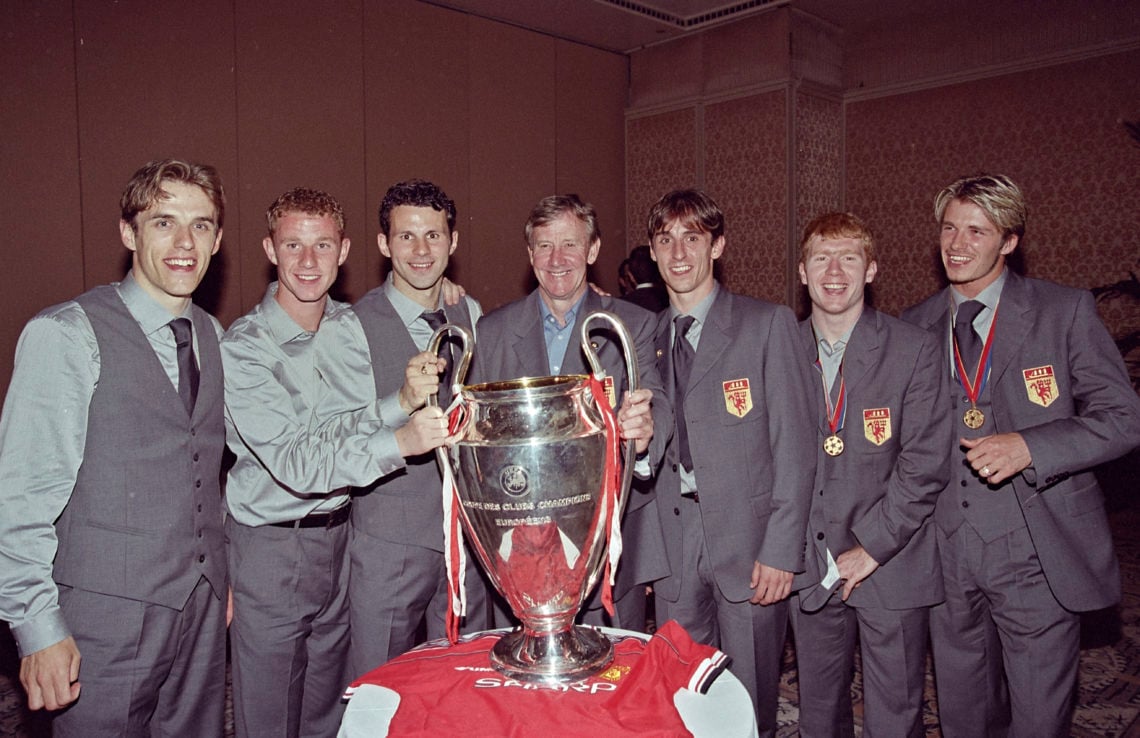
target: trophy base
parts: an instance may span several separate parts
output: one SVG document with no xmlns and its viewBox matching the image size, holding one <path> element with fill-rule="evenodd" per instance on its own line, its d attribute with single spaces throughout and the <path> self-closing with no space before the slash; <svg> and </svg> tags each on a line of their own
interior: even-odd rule
<svg viewBox="0 0 1140 738">
<path fill-rule="evenodd" d="M 491 664 L 500 673 L 517 680 L 527 682 L 564 683 L 579 681 L 599 673 L 609 665 L 613 658 L 613 649 L 609 640 L 599 631 L 589 627 L 575 626 L 562 632 L 543 634 L 526 632 L 525 628 L 519 628 L 504 636 L 493 648 L 490 655 Z"/>
</svg>

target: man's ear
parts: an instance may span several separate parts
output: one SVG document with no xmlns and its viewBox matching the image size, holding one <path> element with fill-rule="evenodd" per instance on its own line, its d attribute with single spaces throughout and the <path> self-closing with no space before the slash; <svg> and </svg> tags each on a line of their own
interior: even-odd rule
<svg viewBox="0 0 1140 738">
<path fill-rule="evenodd" d="M 273 241 L 272 236 L 266 236 L 262 242 L 263 248 L 270 263 L 276 266 L 278 263 Z"/>
</svg>

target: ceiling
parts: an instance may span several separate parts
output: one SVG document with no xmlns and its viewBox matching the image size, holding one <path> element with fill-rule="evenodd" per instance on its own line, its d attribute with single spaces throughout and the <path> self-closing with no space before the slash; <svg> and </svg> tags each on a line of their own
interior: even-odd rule
<svg viewBox="0 0 1140 738">
<path fill-rule="evenodd" d="M 945 0 L 422 0 L 430 3 L 614 52 L 626 53 L 723 23 L 785 7 L 792 7 L 822 19 L 845 31 L 856 32 L 881 24 L 913 18 L 945 11 Z"/>
</svg>

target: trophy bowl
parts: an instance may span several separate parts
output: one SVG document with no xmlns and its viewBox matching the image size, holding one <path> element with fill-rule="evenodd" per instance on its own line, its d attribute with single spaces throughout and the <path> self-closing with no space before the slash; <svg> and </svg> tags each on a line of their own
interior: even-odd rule
<svg viewBox="0 0 1140 738">
<path fill-rule="evenodd" d="M 574 625 L 574 619 L 604 570 L 611 536 L 617 527 L 628 490 L 631 461 L 622 473 L 616 423 L 598 377 L 602 371 L 585 337 L 583 344 L 595 374 L 531 377 L 464 386 L 459 390 L 456 410 L 458 442 L 437 455 L 453 477 L 458 510 L 471 547 L 491 580 L 522 625 L 502 638 L 491 651 L 492 666 L 503 674 L 522 681 L 560 683 L 580 680 L 603 670 L 613 658 L 609 640 L 594 628 Z M 582 324 L 584 338 L 590 321 L 600 316 L 609 321 L 624 343 L 627 369 L 632 367 L 630 389 L 636 389 L 636 363 L 624 325 L 609 313 L 592 313 Z M 632 444 L 627 444 L 626 457 L 631 459 Z M 468 355 L 460 368 L 465 372 Z"/>
</svg>

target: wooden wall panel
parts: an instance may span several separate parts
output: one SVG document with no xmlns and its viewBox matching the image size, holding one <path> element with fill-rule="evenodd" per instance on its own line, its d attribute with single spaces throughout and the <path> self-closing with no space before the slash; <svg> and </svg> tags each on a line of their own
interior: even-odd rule
<svg viewBox="0 0 1140 738">
<path fill-rule="evenodd" d="M 237 4 L 235 18 L 238 164 L 240 169 L 241 243 L 230 242 L 228 283 L 240 283 L 242 312 L 250 310 L 261 298 L 274 272 L 260 244 L 266 234 L 265 211 L 275 198 L 292 187 L 303 186 L 326 190 L 340 201 L 347 215 L 347 233 L 360 253 L 351 252 L 333 294 L 342 299 L 362 296 L 368 276 L 364 258 L 368 245 L 366 235 L 376 231 L 365 223 L 364 178 L 365 168 L 361 9 L 359 0 L 347 0 L 315 6 L 302 0 L 291 0 L 270 14 L 255 0 L 243 0 Z"/>
<path fill-rule="evenodd" d="M 596 207 L 604 245 L 591 273 L 592 279 L 614 294 L 618 293 L 617 268 L 630 249 L 641 241 L 630 240 L 625 227 L 624 157 L 623 112 L 628 86 L 628 70 L 626 57 L 560 41 L 557 45 L 557 126 L 556 193 L 563 194 L 574 192 Z"/>
<path fill-rule="evenodd" d="M 470 136 L 471 225 L 464 270 L 466 285 L 488 309 L 526 294 L 534 278 L 526 255 L 522 229 L 530 209 L 539 199 L 553 193 L 556 187 L 555 165 L 556 115 L 555 39 L 496 23 L 470 18 L 470 108 L 468 128 Z"/>
<path fill-rule="evenodd" d="M 0 291 L 0 311 L 5 317 L 0 323 L 0 392 L 5 389 L 10 378 L 14 349 L 24 323 L 45 306 L 71 298 L 83 289 L 83 258 L 80 211 L 79 162 L 76 156 L 78 128 L 75 91 L 72 4 L 69 0 L 51 0 L 32 3 L 5 3 L 0 10 L 0 20 L 6 32 L 0 46 L 0 126 L 0 173 L 4 188 L 4 207 L 0 208 L 0 235 L 6 256 L 5 269 L 10 288 Z M 113 211 L 107 214 L 109 222 L 116 217 Z"/>
<path fill-rule="evenodd" d="M 364 46 L 366 185 L 366 248 L 353 256 L 367 255 L 368 288 L 379 283 L 388 268 L 376 245 L 379 205 L 387 189 L 397 182 L 413 178 L 427 179 L 439 185 L 456 203 L 459 246 L 450 261 L 449 276 L 465 285 L 471 272 L 464 267 L 472 261 L 470 224 L 474 218 L 470 207 L 468 110 L 470 105 L 468 66 L 468 16 L 410 0 L 365 4 L 364 23 L 367 41 Z"/>
<path fill-rule="evenodd" d="M 121 278 L 129 261 L 117 230 L 118 201 L 125 184 L 136 169 L 149 160 L 173 156 L 214 165 L 219 169 L 230 195 L 222 251 L 215 257 L 196 299 L 226 323 L 240 311 L 237 281 L 228 277 L 232 251 L 241 241 L 235 125 L 233 10 L 230 0 L 205 0 L 190 4 L 126 0 L 115 3 L 75 3 L 76 70 L 81 168 L 85 285 L 92 286 Z"/>
</svg>

